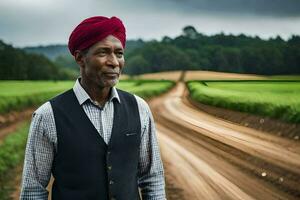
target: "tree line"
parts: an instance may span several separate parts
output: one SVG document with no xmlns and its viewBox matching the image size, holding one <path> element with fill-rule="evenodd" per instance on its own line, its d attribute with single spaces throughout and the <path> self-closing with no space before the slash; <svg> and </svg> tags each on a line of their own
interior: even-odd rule
<svg viewBox="0 0 300 200">
<path fill-rule="evenodd" d="M 38 54 L 28 53 L 23 50 L 15 48 L 13 46 L 6 44 L 0 40 L 0 80 L 54 80 L 73 79 L 76 77 L 76 73 L 71 70 L 61 67 L 55 64 L 43 55 Z"/>
<path fill-rule="evenodd" d="M 126 44 L 125 57 L 126 62 L 124 72 L 130 75 L 165 71 L 180 70 L 202 70 L 228 72 L 258 74 L 266 75 L 289 74 L 300 74 L 300 36 L 295 35 L 284 41 L 280 36 L 266 40 L 256 37 L 252 37 L 241 34 L 236 36 L 232 35 L 226 35 L 222 33 L 216 35 L 208 36 L 198 32 L 193 26 L 186 26 L 179 37 L 172 38 L 165 36 L 162 40 L 158 41 L 129 40 Z M 79 68 L 70 54 L 66 45 L 54 45 L 34 47 L 19 49 L 5 43 L 0 40 L 0 79 L 5 80 L 51 80 L 73 79 L 77 77 L 79 73 Z"/>
<path fill-rule="evenodd" d="M 241 34 L 237 36 L 231 35 L 219 34 L 211 36 L 207 36 L 198 32 L 193 26 L 188 26 L 183 29 L 183 34 L 175 38 L 165 37 L 160 41 L 155 41 L 145 42 L 143 46 L 134 49 L 126 54 L 126 65 L 125 72 L 132 75 L 153 72 L 176 70 L 203 70 L 227 72 L 246 73 L 267 75 L 284 74 L 300 74 L 300 37 L 295 35 L 286 41 L 279 36 L 265 40 L 258 37 L 251 37 Z"/>
</svg>

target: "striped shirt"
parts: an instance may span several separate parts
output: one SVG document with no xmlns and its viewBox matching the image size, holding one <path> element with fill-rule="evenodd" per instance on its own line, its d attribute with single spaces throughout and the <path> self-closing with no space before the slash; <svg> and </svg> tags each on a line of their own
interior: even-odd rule
<svg viewBox="0 0 300 200">
<path fill-rule="evenodd" d="M 50 180 L 52 164 L 54 156 L 57 151 L 57 135 L 53 111 L 50 102 L 46 102 L 34 112 L 31 123 L 29 133 L 26 149 L 22 180 L 22 185 L 20 197 L 21 200 L 44 200 L 48 199 L 48 192 L 46 188 Z M 143 200 L 161 200 L 165 199 L 165 190 L 164 173 L 157 140 L 154 122 L 151 112 L 147 103 L 142 99 L 135 95 L 138 106 L 141 124 L 141 137 L 140 152 L 138 172 L 138 184 L 142 194 Z M 112 88 L 110 97 L 102 108 L 88 96 L 87 92 L 81 87 L 78 78 L 75 84 L 73 90 L 79 103 L 94 126 L 100 135 L 108 145 L 111 135 L 113 124 L 113 119 L 114 109 L 112 100 L 116 99 L 121 102 L 115 87 Z"/>
</svg>

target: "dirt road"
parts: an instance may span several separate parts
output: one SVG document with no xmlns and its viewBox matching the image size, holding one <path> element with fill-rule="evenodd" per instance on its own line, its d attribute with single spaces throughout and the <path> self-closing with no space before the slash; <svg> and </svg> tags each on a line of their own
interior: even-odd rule
<svg viewBox="0 0 300 200">
<path fill-rule="evenodd" d="M 272 135 L 225 121 L 214 117 L 198 110 L 189 103 L 185 97 L 185 87 L 183 83 L 179 83 L 171 92 L 159 98 L 152 100 L 150 104 L 152 110 L 156 121 L 161 148 L 167 179 L 168 199 L 210 199 L 214 200 L 223 199 L 244 199 L 242 200 L 259 199 L 265 200 L 274 199 L 300 199 L 300 142 Z"/>
</svg>

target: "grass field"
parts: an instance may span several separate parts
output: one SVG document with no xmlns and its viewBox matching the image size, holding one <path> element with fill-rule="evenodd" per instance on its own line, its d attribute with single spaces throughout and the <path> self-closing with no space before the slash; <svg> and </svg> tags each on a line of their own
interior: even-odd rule
<svg viewBox="0 0 300 200">
<path fill-rule="evenodd" d="M 69 89 L 73 87 L 74 81 L 0 81 L 0 113 L 6 113 L 13 110 L 20 110 L 27 107 L 31 106 L 38 105 L 48 100 L 58 94 Z M 117 87 L 124 90 L 138 95 L 144 98 L 148 98 L 157 95 L 166 91 L 172 87 L 174 83 L 170 81 L 163 81 L 135 80 L 125 80 L 119 83 Z"/>
<path fill-rule="evenodd" d="M 17 175 L 13 173 L 14 168 L 22 163 L 22 162 L 24 158 L 25 151 L 24 151 L 26 144 L 29 126 L 29 122 L 26 122 L 20 126 L 17 130 L 6 137 L 2 140 L 0 142 L 0 199 L 10 199 L 9 197 L 9 193 L 11 193 L 14 187 L 12 179 Z"/>
<path fill-rule="evenodd" d="M 280 119 L 289 122 L 300 123 L 300 81 L 200 81 L 190 81 L 188 85 L 192 99 L 206 104 L 230 109 L 267 116 Z"/>
</svg>

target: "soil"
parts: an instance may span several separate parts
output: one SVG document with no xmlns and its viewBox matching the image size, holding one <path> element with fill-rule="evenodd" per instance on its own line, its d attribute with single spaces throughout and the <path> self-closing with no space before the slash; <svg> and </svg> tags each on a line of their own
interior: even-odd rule
<svg viewBox="0 0 300 200">
<path fill-rule="evenodd" d="M 265 76 L 250 74 L 240 74 L 236 73 L 220 72 L 205 71 L 199 70 L 201 71 L 195 70 L 197 71 L 186 71 L 184 79 L 185 81 L 194 80 L 256 80 L 269 79 L 267 78 L 269 77 Z"/>
<path fill-rule="evenodd" d="M 170 72 L 166 72 L 152 73 L 143 74 L 135 77 L 135 78 L 139 79 L 143 79 L 150 80 L 148 79 L 155 80 L 167 80 L 178 81 L 180 79 L 182 72 L 183 71 L 174 71 Z"/>
<path fill-rule="evenodd" d="M 29 108 L 22 111 L 16 112 L 18 111 L 13 111 L 6 114 L 4 114 L 0 115 L 0 140 L 1 140 L 7 135 L 10 133 L 14 132 L 22 122 L 26 121 L 24 120 L 29 120 L 32 115 L 33 111 L 34 113 L 35 108 Z"/>
</svg>

